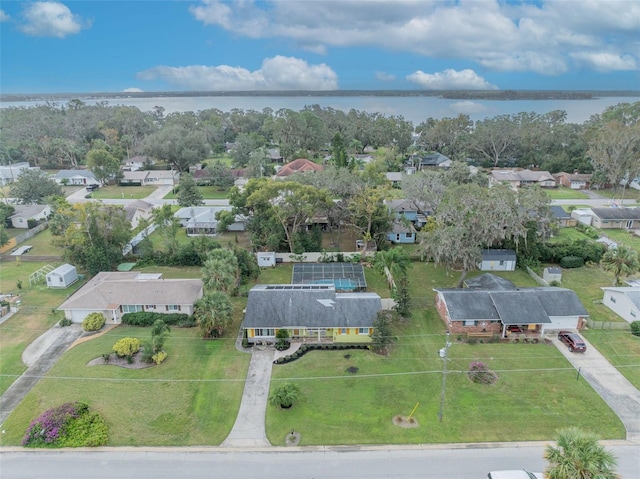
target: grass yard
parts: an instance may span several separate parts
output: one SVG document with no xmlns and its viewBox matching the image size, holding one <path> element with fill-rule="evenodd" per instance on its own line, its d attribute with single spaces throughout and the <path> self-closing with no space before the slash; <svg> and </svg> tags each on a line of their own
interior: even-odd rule
<svg viewBox="0 0 640 479">
<path fill-rule="evenodd" d="M 12 293 L 20 296 L 21 303 L 19 312 L 0 325 L 0 395 L 4 392 L 26 368 L 21 359 L 22 353 L 27 346 L 59 320 L 60 316 L 55 314 L 52 310 L 60 305 L 66 297 L 80 287 L 83 282 L 78 282 L 65 290 L 48 289 L 44 283 L 29 286 L 28 276 L 48 263 L 34 262 L 2 262 L 0 266 L 1 270 L 0 279 L 0 291 L 5 294 Z M 17 280 L 22 281 L 22 289 L 18 289 L 16 285 Z M 56 263 L 54 267 L 60 264 Z"/>
<path fill-rule="evenodd" d="M 617 229 L 606 229 L 604 230 L 600 230 L 600 233 L 604 236 L 606 236 L 620 245 L 624 245 L 631 248 L 636 249 L 640 254 L 640 236 L 636 236 L 632 234 L 629 230 Z"/>
<path fill-rule="evenodd" d="M 592 431 L 595 423 L 602 438 L 624 438 L 626 433 L 620 421 L 584 380 L 575 381 L 576 372 L 554 346 L 543 344 L 461 344 L 452 338 L 442 422 L 438 420 L 442 382 L 442 363 L 437 354 L 445 341 L 444 326 L 432 306 L 416 314 L 409 324 L 396 325 L 397 342 L 388 358 L 364 350 L 312 351 L 293 363 L 274 365 L 271 385 L 272 391 L 284 382 L 293 382 L 301 388 L 301 399 L 289 410 L 268 406 L 266 419 L 267 435 L 273 445 L 284 445 L 286 435 L 292 428 L 301 434 L 301 445 L 372 444 L 406 444 L 533 440 L 547 440 L 553 437 L 557 429 L 569 423 Z M 465 374 L 472 361 L 483 361 L 500 376 L 495 385 L 479 385 L 469 380 Z M 395 415 L 408 416 L 417 403 L 415 418 L 421 427 L 404 429 L 392 424 Z M 345 371 L 351 367 L 359 368 L 355 374 Z"/>
<path fill-rule="evenodd" d="M 109 446 L 169 446 L 218 445 L 229 434 L 238 412 L 250 355 L 235 350 L 235 339 L 241 317 L 241 309 L 236 308 L 234 326 L 230 327 L 228 336 L 219 340 L 201 340 L 197 328 L 185 329 L 173 328 L 165 346 L 169 356 L 162 365 L 140 370 L 132 370 L 111 365 L 87 366 L 88 362 L 111 350 L 112 345 L 120 338 L 130 336 L 149 339 L 149 329 L 120 326 L 104 335 L 78 345 L 68 351 L 28 395 L 2 426 L 6 432 L 0 439 L 2 445 L 19 445 L 23 435 L 30 422 L 46 409 L 69 401 L 82 400 L 105 416 L 110 431 Z"/>
<path fill-rule="evenodd" d="M 26 245 L 31 245 L 33 248 L 23 256 L 29 256 L 33 255 L 38 256 L 62 256 L 64 252 L 62 248 L 53 245 L 51 232 L 48 228 L 43 231 L 17 246 Z M 21 233 L 27 230 L 16 230 Z"/>
<path fill-rule="evenodd" d="M 228 198 L 230 188 L 224 189 L 220 189 L 214 186 L 198 186 L 198 189 L 202 195 L 204 200 L 215 199 L 224 199 Z M 172 191 L 163 197 L 165 199 L 177 199 L 177 195 Z"/>
<path fill-rule="evenodd" d="M 587 240 L 592 240 L 588 236 L 583 233 L 576 228 L 572 227 L 566 227 L 564 228 L 559 228 L 557 234 L 550 238 L 549 242 L 556 243 L 564 241 Z"/>
<path fill-rule="evenodd" d="M 636 388 L 640 389 L 640 337 L 632 335 L 629 331 L 606 329 L 602 330 L 595 329 L 581 331 L 585 338 L 601 352 L 616 369 L 626 377 Z"/>
<path fill-rule="evenodd" d="M 156 186 L 124 186 L 114 185 L 112 186 L 103 186 L 91 193 L 91 198 L 96 199 L 144 199 L 156 190 Z"/>
<path fill-rule="evenodd" d="M 584 192 L 564 187 L 553 189 L 544 189 L 544 192 L 553 200 L 576 199 L 587 199 L 588 197 Z"/>
<path fill-rule="evenodd" d="M 611 189 L 603 189 L 595 191 L 601 196 L 618 200 L 622 197 L 623 193 L 621 188 L 619 188 L 614 191 Z M 633 188 L 625 188 L 624 193 L 624 200 L 632 200 L 630 199 L 640 200 L 640 191 Z"/>
</svg>

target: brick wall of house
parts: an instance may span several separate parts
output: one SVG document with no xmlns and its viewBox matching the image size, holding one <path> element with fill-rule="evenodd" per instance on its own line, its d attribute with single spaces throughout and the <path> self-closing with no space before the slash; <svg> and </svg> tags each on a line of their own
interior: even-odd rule
<svg viewBox="0 0 640 479">
<path fill-rule="evenodd" d="M 484 321 L 485 325 L 482 325 L 483 321 L 478 321 L 478 326 L 465 326 L 463 321 L 450 321 L 446 304 L 440 293 L 438 293 L 436 297 L 436 303 L 435 305 L 441 318 L 451 333 L 461 333 L 465 334 L 471 332 L 492 332 L 499 335 L 502 331 L 502 324 L 498 321 L 494 322 Z"/>
</svg>

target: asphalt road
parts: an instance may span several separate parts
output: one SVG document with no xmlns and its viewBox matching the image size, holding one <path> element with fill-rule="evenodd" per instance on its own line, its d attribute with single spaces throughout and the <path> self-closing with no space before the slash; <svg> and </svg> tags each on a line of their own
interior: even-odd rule
<svg viewBox="0 0 640 479">
<path fill-rule="evenodd" d="M 33 451 L 21 452 L 1 451 L 0 456 L 0 476 L 4 479 L 113 479 L 215 478 L 270 479 L 318 479 L 322 478 L 367 479 L 383 478 L 406 479 L 411 478 L 434 479 L 484 479 L 489 470 L 523 468 L 538 472 L 542 472 L 546 464 L 543 457 L 544 443 L 521 443 L 516 445 L 510 444 L 480 444 L 449 446 L 400 447 L 386 446 L 365 448 L 349 447 L 322 447 L 268 451 L 261 449 L 239 451 L 219 449 L 114 449 L 102 451 Z M 605 443 L 618 459 L 618 471 L 623 479 L 637 479 L 640 468 L 640 444 L 621 443 Z"/>
</svg>

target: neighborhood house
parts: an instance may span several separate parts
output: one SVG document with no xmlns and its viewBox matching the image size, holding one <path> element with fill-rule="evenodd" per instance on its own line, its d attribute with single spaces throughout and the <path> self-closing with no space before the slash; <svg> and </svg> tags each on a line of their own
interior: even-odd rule
<svg viewBox="0 0 640 479">
<path fill-rule="evenodd" d="M 616 314 L 629 323 L 640 320 L 640 287 L 635 286 L 631 287 L 603 287 L 604 294 L 603 299 L 603 304 L 616 313 Z"/>
<path fill-rule="evenodd" d="M 444 323 L 452 333 L 462 333 L 470 335 L 484 335 L 491 336 L 495 334 L 506 337 L 513 333 L 521 334 L 526 337 L 539 338 L 548 330 L 580 329 L 584 326 L 588 313 L 573 290 L 561 288 L 544 287 L 509 290 L 449 289 L 436 289 L 436 307 Z"/>
<path fill-rule="evenodd" d="M 15 213 L 8 218 L 14 228 L 22 228 L 24 229 L 29 228 L 29 221 L 37 222 L 46 220 L 51 214 L 50 206 L 46 205 L 15 205 L 14 207 Z"/>
<path fill-rule="evenodd" d="M 100 272 L 65 301 L 58 309 L 65 312 L 65 317 L 75 323 L 81 323 L 88 314 L 96 312 L 102 313 L 109 322 L 120 323 L 123 314 L 144 311 L 163 313 L 184 313 L 189 315 L 193 314 L 194 303 L 203 296 L 203 284 L 201 279 L 164 279 L 161 274 L 149 274 L 133 272 Z"/>
<path fill-rule="evenodd" d="M 593 214 L 592 225 L 597 228 L 604 229 L 636 229 L 640 228 L 640 208 L 630 208 L 619 207 L 615 208 L 590 208 Z"/>
<path fill-rule="evenodd" d="M 279 329 L 287 329 L 291 338 L 312 342 L 332 342 L 357 343 L 370 342 L 373 324 L 377 314 L 381 309 L 381 297 L 374 293 L 337 293 L 334 284 L 314 285 L 293 284 L 271 285 L 257 285 L 250 290 L 243 324 L 245 336 L 249 343 L 276 342 L 276 334 Z"/>
</svg>

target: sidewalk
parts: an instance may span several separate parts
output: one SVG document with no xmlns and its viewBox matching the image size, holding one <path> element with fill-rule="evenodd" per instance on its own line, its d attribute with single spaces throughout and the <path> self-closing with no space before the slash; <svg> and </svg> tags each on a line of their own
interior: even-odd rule
<svg viewBox="0 0 640 479">
<path fill-rule="evenodd" d="M 605 401 L 622 421 L 627 431 L 627 440 L 640 443 L 640 392 L 594 347 L 585 340 L 588 349 L 583 353 L 571 353 L 566 346 L 555 337 L 551 340 L 575 368 L 580 371 L 581 375 Z"/>
</svg>

